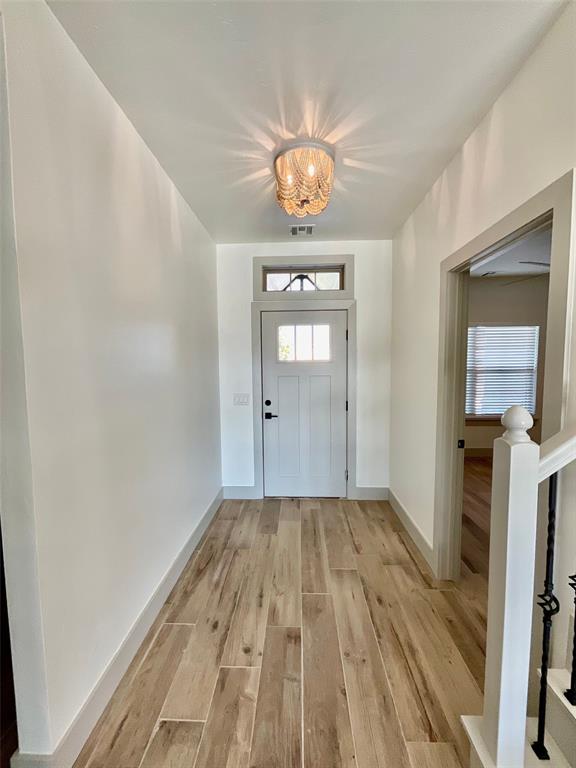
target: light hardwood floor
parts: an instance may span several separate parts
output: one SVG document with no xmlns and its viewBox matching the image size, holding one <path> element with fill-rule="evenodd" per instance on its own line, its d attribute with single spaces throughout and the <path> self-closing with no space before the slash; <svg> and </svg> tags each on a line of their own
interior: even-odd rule
<svg viewBox="0 0 576 768">
<path fill-rule="evenodd" d="M 473 573 L 480 574 L 487 582 L 488 578 L 489 556 L 490 528 L 491 489 L 492 481 L 492 458 L 480 458 L 466 457 L 464 464 L 462 537 L 462 562 Z"/>
<path fill-rule="evenodd" d="M 81 768 L 465 768 L 469 749 L 459 721 L 460 715 L 481 713 L 486 621 L 485 579 L 465 566 L 461 584 L 436 581 L 387 502 L 287 499 L 224 502 L 169 598 L 74 766 Z"/>
</svg>

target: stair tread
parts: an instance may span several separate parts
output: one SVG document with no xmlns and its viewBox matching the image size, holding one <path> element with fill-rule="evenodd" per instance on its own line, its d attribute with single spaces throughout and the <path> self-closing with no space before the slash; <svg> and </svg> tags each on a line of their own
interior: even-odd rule
<svg viewBox="0 0 576 768">
<path fill-rule="evenodd" d="M 488 753 L 483 737 L 481 728 L 482 716 L 467 716 L 462 718 L 463 724 L 471 743 L 476 751 L 482 768 L 495 768 L 495 764 Z M 527 736 L 525 756 L 523 768 L 542 768 L 543 763 L 536 756 L 531 747 L 531 743 L 535 739 L 537 728 L 537 718 L 527 718 Z M 546 768 L 571 768 L 570 764 L 548 732 L 546 738 L 546 745 L 550 755 L 550 760 L 545 762 Z"/>
</svg>

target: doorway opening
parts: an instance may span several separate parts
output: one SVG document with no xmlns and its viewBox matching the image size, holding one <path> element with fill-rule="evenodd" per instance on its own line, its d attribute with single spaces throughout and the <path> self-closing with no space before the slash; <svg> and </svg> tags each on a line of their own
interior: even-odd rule
<svg viewBox="0 0 576 768">
<path fill-rule="evenodd" d="M 511 405 L 523 405 L 535 419 L 530 434 L 534 442 L 541 443 L 542 429 L 547 324 L 551 258 L 552 220 L 545 220 L 533 228 L 472 264 L 468 270 L 465 321 L 466 360 L 464 407 L 464 457 L 461 537 L 462 570 L 468 576 L 473 575 L 485 589 L 488 581 L 493 442 L 505 432 L 500 422 L 502 415 Z"/>
<path fill-rule="evenodd" d="M 556 181 L 445 259 L 440 268 L 439 347 L 436 457 L 436 477 L 432 564 L 437 578 L 458 581 L 461 574 L 462 510 L 464 483 L 466 389 L 468 332 L 468 303 L 472 271 L 489 278 L 490 266 L 507 248 L 510 254 L 522 241 L 541 233 L 544 239 L 551 237 L 548 278 L 548 297 L 544 334 L 545 360 L 536 362 L 543 374 L 536 438 L 544 441 L 563 427 L 567 408 L 565 382 L 571 374 L 574 363 L 570 358 L 568 346 L 574 320 L 572 309 L 574 286 L 574 266 L 571 256 L 574 179 L 570 172 Z M 505 282 L 538 282 L 532 275 L 518 275 Z M 541 264 L 521 265 L 520 269 L 545 270 Z M 545 258 L 528 255 L 517 260 L 542 262 Z M 545 526 L 539 525 L 539 541 L 545 533 Z M 488 497 L 485 485 L 479 496 Z M 486 549 L 489 536 L 484 530 Z M 500 429 L 497 423 L 486 428 Z M 476 383 L 481 390 L 481 378 Z"/>
</svg>

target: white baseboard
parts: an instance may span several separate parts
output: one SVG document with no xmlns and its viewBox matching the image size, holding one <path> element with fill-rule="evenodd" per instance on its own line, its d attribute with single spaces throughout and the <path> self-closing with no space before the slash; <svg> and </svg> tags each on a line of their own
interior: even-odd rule
<svg viewBox="0 0 576 768">
<path fill-rule="evenodd" d="M 223 499 L 237 499 L 241 500 L 252 499 L 259 499 L 263 498 L 261 492 L 256 490 L 256 486 L 223 486 Z"/>
<path fill-rule="evenodd" d="M 84 704 L 53 753 L 49 754 L 33 754 L 16 752 L 11 761 L 11 768 L 71 768 L 78 755 L 109 701 L 141 644 L 169 595 L 173 587 L 221 503 L 223 495 L 221 490 L 209 506 L 202 518 L 177 556 L 133 625 L 130 631 L 109 663 Z"/>
<path fill-rule="evenodd" d="M 349 485 L 347 498 L 351 500 L 389 500 L 389 490 L 387 487 L 365 486 L 355 486 Z"/>
<path fill-rule="evenodd" d="M 435 560 L 433 548 L 427 541 L 422 533 L 391 489 L 389 492 L 389 500 L 392 507 L 409 534 L 432 570 L 435 574 Z"/>
<path fill-rule="evenodd" d="M 354 486 L 349 486 L 347 498 L 354 500 L 388 500 L 388 488 L 384 487 Z M 223 497 L 226 499 L 262 499 L 262 494 L 257 490 L 255 486 L 224 486 L 223 491 Z"/>
</svg>

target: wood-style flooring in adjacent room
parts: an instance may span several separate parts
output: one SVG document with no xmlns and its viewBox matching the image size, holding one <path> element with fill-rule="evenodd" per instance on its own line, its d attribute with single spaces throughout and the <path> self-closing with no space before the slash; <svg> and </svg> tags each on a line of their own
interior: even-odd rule
<svg viewBox="0 0 576 768">
<path fill-rule="evenodd" d="M 388 503 L 321 500 L 224 501 L 77 761 L 75 768 L 459 768 L 467 764 L 468 744 L 460 724 L 460 715 L 481 713 L 486 621 L 485 579 L 465 568 L 462 583 L 436 582 Z"/>
<path fill-rule="evenodd" d="M 462 560 L 464 567 L 488 581 L 490 530 L 490 517 L 492 474 L 492 458 L 482 458 L 466 457 L 464 464 L 463 503 L 462 534 Z"/>
</svg>

